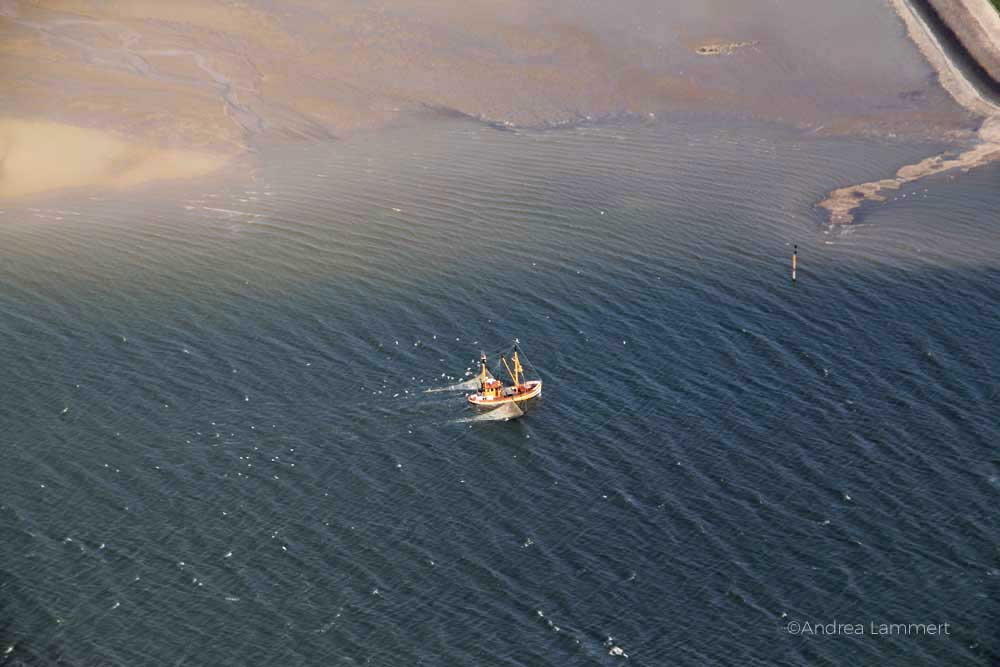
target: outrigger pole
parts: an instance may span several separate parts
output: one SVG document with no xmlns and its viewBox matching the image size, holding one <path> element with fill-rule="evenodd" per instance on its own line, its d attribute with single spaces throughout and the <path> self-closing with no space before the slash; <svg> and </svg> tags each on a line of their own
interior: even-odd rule
<svg viewBox="0 0 1000 667">
<path fill-rule="evenodd" d="M 519 378 L 523 378 L 523 368 L 519 359 L 517 345 L 515 344 L 512 357 L 514 365 L 513 372 L 511 369 L 505 357 L 501 354 L 501 360 L 506 369 L 513 380 L 515 388 L 520 387 L 522 383 L 520 382 Z"/>
<path fill-rule="evenodd" d="M 501 355 L 501 360 L 506 369 L 508 373 L 512 378 L 514 383 L 516 389 L 519 385 L 516 372 L 512 372 L 509 366 L 505 357 Z M 517 364 L 515 360 L 515 368 L 516 370 Z"/>
</svg>

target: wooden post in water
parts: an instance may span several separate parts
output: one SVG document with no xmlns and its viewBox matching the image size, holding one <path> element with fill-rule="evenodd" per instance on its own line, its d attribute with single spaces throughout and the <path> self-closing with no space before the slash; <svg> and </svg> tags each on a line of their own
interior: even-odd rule
<svg viewBox="0 0 1000 667">
<path fill-rule="evenodd" d="M 797 245 L 793 245 L 792 268 L 792 272 L 791 276 L 793 283 L 797 281 Z"/>
</svg>

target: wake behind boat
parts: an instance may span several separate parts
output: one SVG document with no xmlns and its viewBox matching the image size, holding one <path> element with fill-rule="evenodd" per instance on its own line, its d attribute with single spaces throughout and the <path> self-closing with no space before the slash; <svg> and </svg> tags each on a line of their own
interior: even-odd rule
<svg viewBox="0 0 1000 667">
<path fill-rule="evenodd" d="M 499 356 L 502 366 L 507 372 L 513 383 L 506 385 L 491 373 L 488 367 L 486 355 L 483 351 L 481 358 L 481 370 L 479 378 L 479 387 L 476 393 L 470 394 L 467 398 L 470 403 L 479 407 L 494 407 L 511 403 L 515 404 L 532 399 L 539 396 L 542 390 L 542 383 L 541 379 L 525 380 L 524 370 L 520 360 L 517 344 L 515 344 L 513 350 L 510 364 L 504 355 Z"/>
</svg>

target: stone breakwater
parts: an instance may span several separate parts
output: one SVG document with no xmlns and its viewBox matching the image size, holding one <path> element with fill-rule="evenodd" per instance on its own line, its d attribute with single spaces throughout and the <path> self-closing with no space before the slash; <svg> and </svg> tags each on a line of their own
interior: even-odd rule
<svg viewBox="0 0 1000 667">
<path fill-rule="evenodd" d="M 827 210 L 831 224 L 845 224 L 853 221 L 856 209 L 866 201 L 885 201 L 884 190 L 896 190 L 906 184 L 928 176 L 957 169 L 968 170 L 1000 159 L 1000 94 L 1000 79 L 995 78 L 1000 62 L 1000 18 L 986 0 L 902 0 L 889 0 L 906 26 L 908 34 L 938 74 L 939 82 L 955 100 L 970 112 L 984 118 L 973 145 L 955 157 L 943 155 L 933 156 L 914 164 L 901 167 L 893 177 L 835 189 L 818 205 Z"/>
<path fill-rule="evenodd" d="M 1000 14 L 988 0 L 918 0 L 926 3 L 961 43 L 975 61 L 1000 86 Z"/>
</svg>

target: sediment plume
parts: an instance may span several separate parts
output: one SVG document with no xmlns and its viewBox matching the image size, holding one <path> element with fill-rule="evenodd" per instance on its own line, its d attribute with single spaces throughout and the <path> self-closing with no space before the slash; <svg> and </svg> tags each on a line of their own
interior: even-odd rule
<svg viewBox="0 0 1000 667">
<path fill-rule="evenodd" d="M 954 61 L 949 58 L 939 38 L 925 20 L 914 9 L 907 0 L 889 0 L 905 24 L 908 34 L 938 74 L 941 85 L 961 105 L 972 113 L 985 118 L 976 135 L 977 143 L 957 156 L 940 155 L 927 158 L 918 163 L 901 167 L 894 177 L 835 189 L 818 205 L 828 211 L 830 224 L 846 224 L 854 221 L 856 209 L 865 201 L 885 201 L 884 190 L 896 190 L 908 183 L 936 174 L 957 169 L 968 170 L 1000 159 L 1000 105 L 977 88 Z M 1000 32 L 991 36 L 993 49 L 1000 49 Z M 981 1 L 985 5 L 987 0 L 962 0 L 973 6 Z"/>
</svg>

